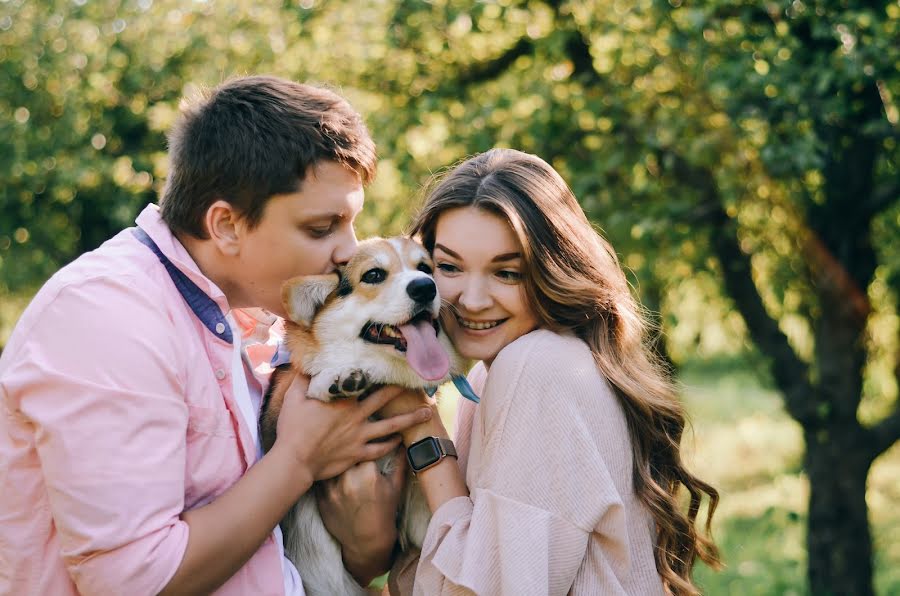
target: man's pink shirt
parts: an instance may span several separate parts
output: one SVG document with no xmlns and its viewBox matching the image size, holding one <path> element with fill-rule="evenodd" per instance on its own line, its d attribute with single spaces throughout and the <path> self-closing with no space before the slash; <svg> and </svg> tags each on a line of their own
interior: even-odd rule
<svg viewBox="0 0 900 596">
<path fill-rule="evenodd" d="M 232 345 L 208 329 L 190 309 L 158 257 L 128 229 L 66 267 L 49 280 L 23 314 L 0 359 L 0 594 L 30 595 L 103 594 L 156 594 L 171 580 L 185 553 L 190 528 L 179 518 L 183 511 L 207 504 L 232 486 L 256 459 L 256 447 L 232 392 Z M 282 595 L 284 590 L 280 550 L 271 535 L 256 553 L 216 594 Z M 223 292 L 206 278 L 160 218 L 155 206 L 148 206 L 136 220 L 162 253 L 225 313 L 230 310 Z"/>
</svg>

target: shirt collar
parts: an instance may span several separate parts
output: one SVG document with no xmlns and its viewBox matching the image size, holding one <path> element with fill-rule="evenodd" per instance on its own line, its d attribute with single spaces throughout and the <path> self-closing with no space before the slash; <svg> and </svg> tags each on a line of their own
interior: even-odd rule
<svg viewBox="0 0 900 596">
<path fill-rule="evenodd" d="M 205 276 L 189 253 L 162 219 L 157 204 L 148 204 L 136 219 L 136 223 L 153 241 L 158 249 L 180 272 L 186 276 L 203 292 L 209 296 L 223 313 L 230 313 L 240 334 L 241 346 L 246 348 L 254 344 L 273 344 L 281 337 L 283 322 L 279 317 L 261 308 L 230 309 L 226 296 L 219 287 Z M 259 355 L 258 360 L 263 361 L 264 352 Z"/>
<path fill-rule="evenodd" d="M 137 217 L 135 222 L 153 241 L 165 257 L 180 271 L 184 274 L 216 303 L 224 314 L 230 310 L 225 293 L 213 282 L 202 273 L 199 267 L 185 248 L 162 219 L 157 204 L 148 204 Z"/>
</svg>

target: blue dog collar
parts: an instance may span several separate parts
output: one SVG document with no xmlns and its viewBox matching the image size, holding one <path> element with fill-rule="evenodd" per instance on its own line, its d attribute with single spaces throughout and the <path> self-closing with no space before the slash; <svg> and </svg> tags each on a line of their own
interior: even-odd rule
<svg viewBox="0 0 900 596">
<path fill-rule="evenodd" d="M 457 374 L 451 376 L 451 380 L 462 397 L 477 404 L 480 403 L 480 399 L 475 393 L 465 376 Z M 436 385 L 425 389 L 426 393 L 431 397 L 435 394 L 438 388 Z"/>
<path fill-rule="evenodd" d="M 451 377 L 452 381 L 459 392 L 463 397 L 477 404 L 480 403 L 480 398 L 476 394 L 465 376 L 457 374 Z"/>
</svg>

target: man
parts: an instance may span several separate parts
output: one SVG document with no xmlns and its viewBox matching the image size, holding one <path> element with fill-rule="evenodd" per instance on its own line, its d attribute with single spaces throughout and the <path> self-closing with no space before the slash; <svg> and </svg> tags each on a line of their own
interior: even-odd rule
<svg viewBox="0 0 900 596">
<path fill-rule="evenodd" d="M 302 583 L 284 553 L 276 523 L 315 480 L 330 478 L 393 450 L 398 439 L 372 444 L 431 416 L 427 409 L 372 423 L 367 416 L 400 393 L 394 387 L 382 390 L 361 403 L 323 403 L 305 398 L 306 379 L 295 380 L 281 414 L 275 447 L 261 455 L 256 422 L 266 379 L 258 380 L 241 346 L 244 338 L 266 337 L 275 317 L 253 306 L 282 316 L 280 287 L 292 275 L 327 273 L 348 259 L 357 244 L 352 225 L 363 204 L 363 187 L 375 174 L 375 147 L 357 112 L 333 92 L 269 77 L 249 77 L 230 81 L 186 107 L 170 136 L 170 173 L 159 208 L 147 206 L 131 227 L 61 270 L 41 289 L 20 319 L 0 360 L 0 594 L 194 594 L 303 594 Z M 378 536 L 374 540 L 344 545 L 344 564 L 363 584 L 387 568 L 394 539 L 391 511 L 383 510 L 342 529 L 338 536 Z M 361 501 L 379 493 L 388 510 L 398 489 L 387 478 Z"/>
</svg>

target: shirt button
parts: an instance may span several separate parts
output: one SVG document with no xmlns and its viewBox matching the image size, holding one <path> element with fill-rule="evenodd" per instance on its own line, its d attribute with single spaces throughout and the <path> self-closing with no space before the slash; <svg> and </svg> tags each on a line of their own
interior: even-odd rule
<svg viewBox="0 0 900 596">
<path fill-rule="evenodd" d="M 215 375 L 218 380 L 222 380 L 225 378 L 226 374 L 224 370 L 223 369 L 220 369 L 216 370 Z"/>
<path fill-rule="evenodd" d="M 215 329 L 218 334 L 223 334 L 225 330 L 225 326 L 224 324 L 220 322 L 221 323 L 217 323 Z"/>
</svg>

